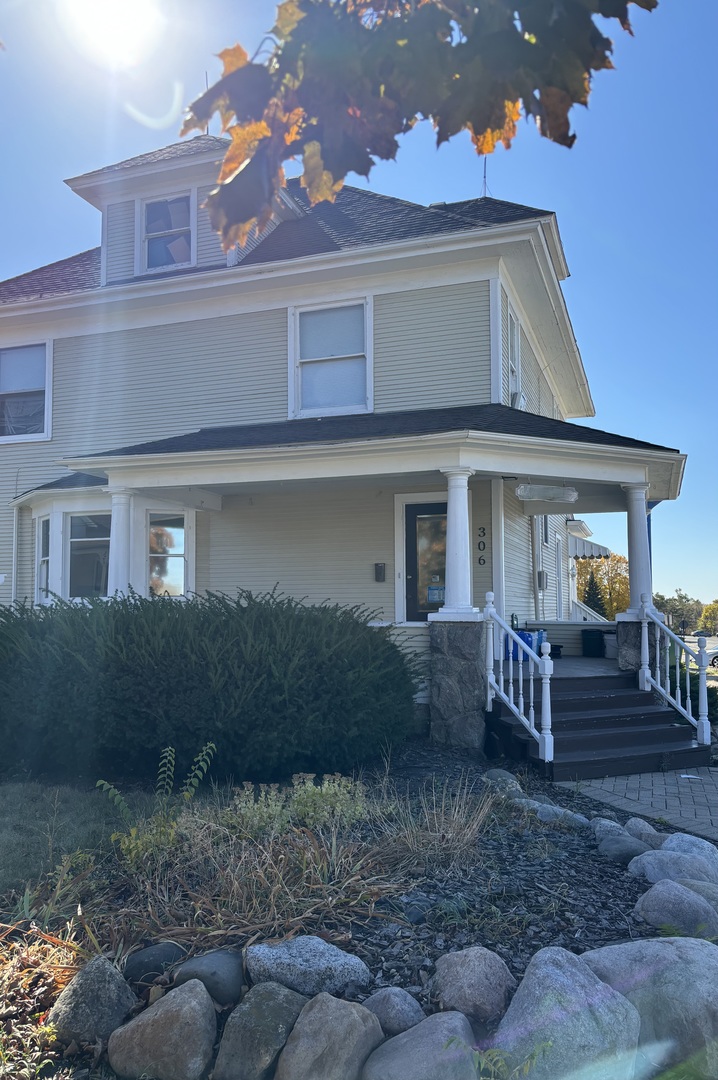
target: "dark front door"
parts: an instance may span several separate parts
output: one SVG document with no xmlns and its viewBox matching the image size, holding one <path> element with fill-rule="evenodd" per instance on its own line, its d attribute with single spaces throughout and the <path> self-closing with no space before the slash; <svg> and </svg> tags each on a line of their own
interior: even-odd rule
<svg viewBox="0 0 718 1080">
<path fill-rule="evenodd" d="M 406 550 L 406 618 L 408 622 L 426 621 L 429 613 L 437 611 L 444 603 L 446 552 L 446 503 L 407 504 L 405 508 Z"/>
</svg>

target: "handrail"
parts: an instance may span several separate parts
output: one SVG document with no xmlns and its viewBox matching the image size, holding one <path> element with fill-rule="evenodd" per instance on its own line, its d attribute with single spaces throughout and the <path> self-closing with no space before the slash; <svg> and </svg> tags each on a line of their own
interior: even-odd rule
<svg viewBox="0 0 718 1080">
<path fill-rule="evenodd" d="M 711 731 L 708 719 L 707 684 L 707 658 L 705 637 L 698 637 L 698 650 L 694 650 L 663 623 L 651 605 L 651 597 L 645 593 L 641 595 L 641 603 L 639 612 L 641 623 L 641 664 L 639 672 L 639 685 L 642 690 L 654 690 L 695 727 L 698 744 L 710 746 L 711 741 Z M 698 705 L 698 718 L 693 717 L 690 687 L 690 660 L 697 664 L 699 680 Z M 651 673 L 648 626 L 649 622 L 655 626 L 655 644 L 654 671 Z M 684 694 L 681 688 L 681 659 L 684 655 Z M 675 690 L 671 689 L 671 659 L 675 662 L 673 675 Z"/>
<path fill-rule="evenodd" d="M 602 623 L 606 623 L 610 621 L 606 617 L 601 615 L 583 602 L 576 600 L 572 600 L 571 603 L 572 616 L 575 610 L 586 616 L 582 621 Z"/>
<path fill-rule="evenodd" d="M 486 623 L 486 662 L 487 712 L 492 710 L 494 697 L 498 697 L 538 743 L 540 760 L 547 762 L 553 761 L 554 743 L 551 727 L 551 709 L 550 678 L 553 672 L 553 662 L 550 658 L 550 644 L 544 641 L 540 647 L 541 655 L 534 651 L 504 620 L 496 611 L 493 592 L 487 592 L 483 615 Z M 537 667 L 541 680 L 541 709 L 540 730 L 536 728 L 534 697 L 534 671 Z M 494 626 L 499 628 L 498 641 L 499 648 L 498 667 L 498 678 L 495 671 Z M 525 677 L 523 663 L 528 660 L 528 703 L 524 691 Z M 518 668 L 516 687 L 514 683 L 514 651 Z M 507 655 L 508 672 L 505 672 L 505 651 Z M 504 646 L 510 643 L 507 651 Z"/>
</svg>

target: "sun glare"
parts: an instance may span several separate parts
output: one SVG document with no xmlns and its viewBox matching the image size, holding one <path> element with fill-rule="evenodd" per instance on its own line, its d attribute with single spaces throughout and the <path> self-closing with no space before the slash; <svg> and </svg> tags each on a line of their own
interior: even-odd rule
<svg viewBox="0 0 718 1080">
<path fill-rule="evenodd" d="M 165 18 L 154 0 L 57 0 L 58 14 L 64 29 L 74 46 L 87 57 L 102 67 L 116 71 L 134 68 L 149 58 L 160 42 L 165 26 Z"/>
</svg>

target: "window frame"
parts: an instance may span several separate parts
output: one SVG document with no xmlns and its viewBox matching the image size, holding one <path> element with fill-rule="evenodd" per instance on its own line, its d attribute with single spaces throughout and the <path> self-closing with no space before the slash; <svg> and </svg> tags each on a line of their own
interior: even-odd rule
<svg viewBox="0 0 718 1080">
<path fill-rule="evenodd" d="M 196 266 L 197 262 L 197 187 L 170 192 L 159 192 L 151 196 L 136 200 L 135 241 L 135 276 L 172 273 Z M 147 248 L 148 235 L 146 231 L 146 208 L 153 204 L 187 197 L 189 201 L 190 258 L 187 262 L 167 264 L 156 267 L 148 267 Z M 186 232 L 186 228 L 171 230 L 164 233 L 151 234 L 152 237 L 167 235 L 173 232 Z"/>
<path fill-rule="evenodd" d="M 35 524 L 36 532 L 35 536 L 36 544 L 35 569 L 35 603 L 39 605 L 46 605 L 52 602 L 50 583 L 50 562 L 52 550 L 51 543 L 52 539 L 51 520 L 51 515 L 47 513 L 35 518 Z M 46 588 L 41 587 L 42 569 L 43 562 L 47 564 Z M 43 552 L 43 534 L 45 523 L 47 527 L 47 543 L 48 549 L 46 556 Z"/>
<path fill-rule="evenodd" d="M 288 308 L 289 361 L 288 418 L 302 418 L 361 414 L 374 412 L 373 343 L 373 296 L 365 295 L 348 297 L 328 303 L 307 304 Z M 300 316 L 305 313 L 356 307 L 362 305 L 364 312 L 364 328 L 365 400 L 363 405 L 357 405 L 310 408 L 302 408 L 301 372 L 303 365 L 330 359 L 349 360 L 361 354 L 347 354 L 341 357 L 317 357 L 300 359 Z"/>
<path fill-rule="evenodd" d="M 509 405 L 514 408 L 513 402 L 516 396 L 520 399 L 523 393 L 521 362 L 521 338 L 522 326 L 521 321 L 510 301 L 509 300 L 507 315 L 507 355 L 508 377 Z M 515 331 L 512 335 L 512 324 Z"/>
<path fill-rule="evenodd" d="M 184 600 L 195 591 L 195 529 L 196 511 L 186 507 L 163 507 L 153 504 L 145 506 L 144 513 L 143 546 L 144 558 L 144 572 L 143 581 L 144 595 L 148 597 L 155 595 L 160 598 L 178 601 Z M 184 526 L 184 551 L 182 555 L 184 567 L 184 590 L 182 594 L 175 596 L 164 594 L 152 594 L 150 588 L 150 548 L 151 520 L 153 516 L 172 517 L 183 517 Z M 170 555 L 169 558 L 179 558 L 179 555 Z"/>
<path fill-rule="evenodd" d="M 0 348 L 0 352 L 33 347 L 44 347 L 45 351 L 44 413 L 43 428 L 42 432 L 14 435 L 0 435 L 0 445 L 27 442 L 36 442 L 49 441 L 52 436 L 51 428 L 52 410 L 53 360 L 53 343 L 52 338 L 14 343 L 3 343 Z"/>
<path fill-rule="evenodd" d="M 64 599 L 71 603 L 81 604 L 86 603 L 88 599 L 107 599 L 110 591 L 90 597 L 72 595 L 70 589 L 73 543 L 81 546 L 83 542 L 87 542 L 87 538 L 73 538 L 71 534 L 72 530 L 72 519 L 86 517 L 108 517 L 110 522 L 110 535 L 98 539 L 107 540 L 107 590 L 109 590 L 109 572 L 111 552 L 111 537 L 112 519 L 111 506 L 101 510 L 88 510 L 83 507 L 75 509 L 68 509 L 63 514 L 62 544 L 63 548 L 63 583 L 65 587 L 62 594 Z"/>
</svg>

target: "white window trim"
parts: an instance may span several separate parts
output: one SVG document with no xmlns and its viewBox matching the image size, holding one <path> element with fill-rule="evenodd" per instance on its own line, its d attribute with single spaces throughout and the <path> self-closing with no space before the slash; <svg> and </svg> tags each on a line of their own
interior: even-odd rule
<svg viewBox="0 0 718 1080">
<path fill-rule="evenodd" d="M 166 192 L 135 200 L 135 261 L 134 272 L 135 276 L 153 275 L 180 271 L 197 265 L 197 247 L 198 217 L 197 213 L 198 195 L 197 186 L 192 186 L 178 191 Z M 146 265 L 145 230 L 145 207 L 153 203 L 184 197 L 189 195 L 189 224 L 191 253 L 189 262 L 150 268 Z"/>
<path fill-rule="evenodd" d="M 61 534 L 62 538 L 63 580 L 66 587 L 65 592 L 60 594 L 64 600 L 77 604 L 83 604 L 87 602 L 87 597 L 76 597 L 69 594 L 72 544 L 71 537 L 71 521 L 72 517 L 95 516 L 107 516 L 111 518 L 111 507 L 107 506 L 100 510 L 89 510 L 84 506 L 68 510 L 63 513 L 62 530 Z M 108 572 L 111 553 L 109 536 L 108 539 Z M 107 595 L 94 597 L 93 599 L 106 599 Z M 50 551 L 52 560 L 52 538 L 51 540 Z"/>
<path fill-rule="evenodd" d="M 143 514 L 143 528 L 132 532 L 133 538 L 140 530 L 142 534 L 142 554 L 143 560 L 142 577 L 133 575 L 134 580 L 143 581 L 142 596 L 150 597 L 149 584 L 149 556 L 150 516 L 155 514 L 184 516 L 185 537 L 184 535 L 185 589 L 183 596 L 163 598 L 180 601 L 187 599 L 195 591 L 196 569 L 196 511 L 182 506 L 157 503 L 149 503 L 143 500 L 140 510 Z M 137 553 L 137 545 L 133 539 L 131 565 L 135 569 Z"/>
<path fill-rule="evenodd" d="M 509 405 L 514 408 L 514 398 L 520 399 L 523 395 L 521 355 L 521 345 L 522 323 L 520 318 L 510 299 L 508 299 L 507 320 L 508 356 L 508 371 Z M 515 354 L 512 359 L 511 345 L 512 341 L 511 326 L 513 320 L 515 328 Z M 512 381 L 512 368 L 515 375 Z"/>
<path fill-rule="evenodd" d="M 406 564 L 406 506 L 419 503 L 448 503 L 448 486 L 447 488 L 426 492 L 399 493 L 394 495 L 394 538 L 395 544 L 394 555 L 395 593 L 395 625 L 409 627 L 428 627 L 428 621 L 406 621 L 406 590 L 405 586 Z M 468 498 L 469 522 L 473 523 L 472 493 L 469 489 Z M 470 584 L 472 597 L 474 586 L 474 566 L 472 557 L 470 571 Z"/>
<path fill-rule="evenodd" d="M 22 435 L 10 435 L 0 436 L 0 444 L 36 442 L 45 442 L 52 439 L 52 397 L 53 375 L 53 339 L 34 339 L 18 342 L 3 342 L 3 349 L 22 348 L 27 346 L 44 345 L 46 353 L 45 380 L 44 425 L 43 433 L 34 433 Z"/>
<path fill-rule="evenodd" d="M 51 597 L 42 595 L 40 588 L 40 569 L 42 561 L 42 528 L 43 522 L 47 521 L 49 530 L 48 547 L 48 591 L 50 586 L 50 569 L 52 554 L 52 527 L 51 516 L 47 513 L 37 517 L 34 521 L 35 535 L 35 562 L 34 587 L 35 604 L 40 605 L 46 605 L 51 603 Z"/>
<path fill-rule="evenodd" d="M 333 302 L 310 304 L 288 308 L 288 415 L 290 419 L 343 415 L 354 415 L 373 412 L 374 408 L 373 337 L 373 296 L 364 294 L 360 296 L 348 297 Z M 362 304 L 364 309 L 364 337 L 366 372 L 366 392 L 365 407 L 357 406 L 326 407 L 318 409 L 301 409 L 301 363 L 299 357 L 299 319 L 301 314 L 310 311 L 323 311 L 333 308 L 354 307 Z M 311 359 L 302 363 L 311 363 Z"/>
</svg>

